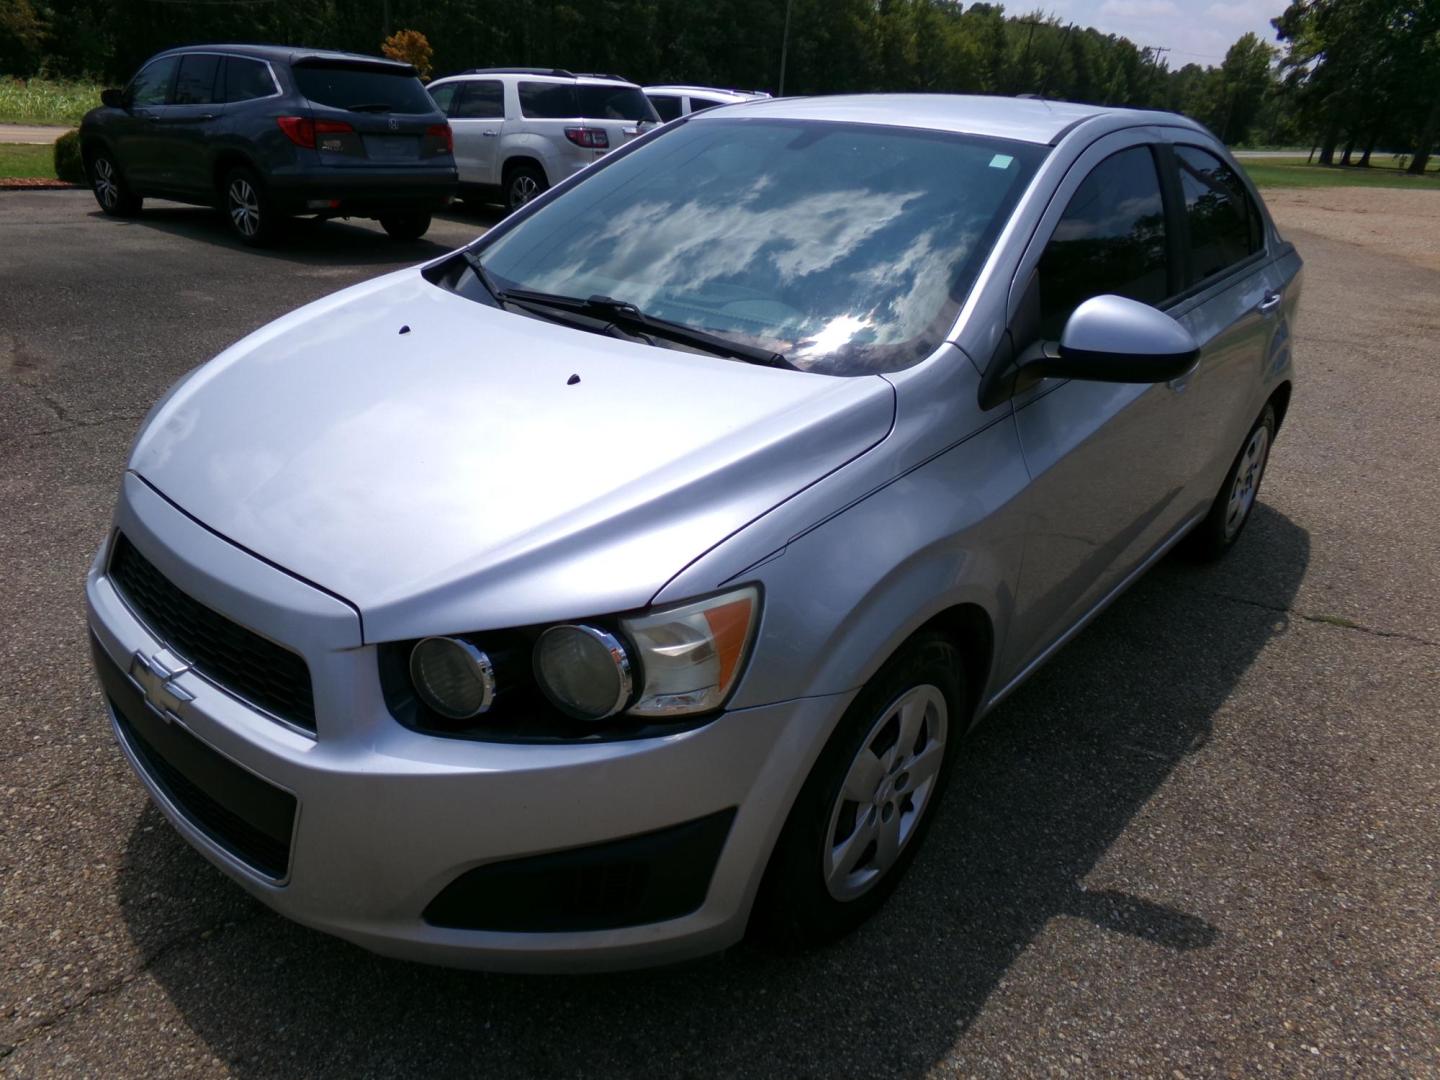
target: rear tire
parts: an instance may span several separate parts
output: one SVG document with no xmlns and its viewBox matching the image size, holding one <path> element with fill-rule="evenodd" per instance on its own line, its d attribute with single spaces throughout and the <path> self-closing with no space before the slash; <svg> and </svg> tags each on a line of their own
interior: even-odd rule
<svg viewBox="0 0 1440 1080">
<path fill-rule="evenodd" d="M 425 235 L 432 222 L 432 215 L 427 212 L 416 212 L 385 215 L 379 218 L 380 225 L 392 239 L 399 241 L 414 241 Z"/>
<path fill-rule="evenodd" d="M 1232 549 L 1250 518 L 1256 502 L 1276 430 L 1277 420 L 1273 405 L 1267 404 L 1249 432 L 1206 516 L 1184 540 L 1181 551 L 1195 561 L 1212 562 L 1222 557 Z"/>
<path fill-rule="evenodd" d="M 126 183 L 117 163 L 108 150 L 102 150 L 90 157 L 88 171 L 92 189 L 102 212 L 110 216 L 124 218 L 136 216 L 142 209 L 143 199 L 132 192 Z"/>
<path fill-rule="evenodd" d="M 548 189 L 549 185 L 545 174 L 534 165 L 520 164 L 507 171 L 504 186 L 505 197 L 507 210 L 512 213 Z"/>
<path fill-rule="evenodd" d="M 803 786 L 769 861 L 749 927 L 754 937 L 773 948 L 789 950 L 817 945 L 848 933 L 877 910 L 905 873 L 934 817 L 967 724 L 962 656 L 954 643 L 942 634 L 927 632 L 910 639 L 853 699 Z"/>
<path fill-rule="evenodd" d="M 222 207 L 232 235 L 248 246 L 263 246 L 271 242 L 279 231 L 280 220 L 258 174 L 247 166 L 231 170 L 224 178 L 222 190 Z"/>
</svg>

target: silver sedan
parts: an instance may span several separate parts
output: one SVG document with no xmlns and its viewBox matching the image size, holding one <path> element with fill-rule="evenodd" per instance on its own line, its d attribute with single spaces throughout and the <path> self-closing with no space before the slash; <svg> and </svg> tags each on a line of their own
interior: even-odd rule
<svg viewBox="0 0 1440 1080">
<path fill-rule="evenodd" d="M 792 946 L 819 943 L 851 929 L 882 902 L 916 854 L 971 727 L 1172 546 L 1215 559 L 1240 538 L 1292 394 L 1291 339 L 1302 266 L 1241 170 L 1209 132 L 1178 115 L 995 98 L 878 96 L 756 102 L 692 115 L 634 142 L 537 199 L 465 250 L 337 293 L 266 326 L 181 380 L 143 423 L 86 590 L 94 654 L 119 746 L 173 826 L 206 857 L 279 913 L 382 952 L 439 963 L 513 969 L 621 967 L 670 961 L 727 947 L 748 933 Z"/>
</svg>

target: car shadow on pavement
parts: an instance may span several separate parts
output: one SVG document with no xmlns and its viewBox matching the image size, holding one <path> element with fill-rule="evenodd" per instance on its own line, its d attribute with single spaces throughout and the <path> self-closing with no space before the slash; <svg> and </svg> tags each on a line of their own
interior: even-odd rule
<svg viewBox="0 0 1440 1080">
<path fill-rule="evenodd" d="M 231 233 L 221 212 L 212 209 L 177 205 L 147 206 L 140 215 L 127 219 L 108 218 L 96 209 L 89 216 L 116 228 L 136 228 L 149 229 L 268 259 L 315 265 L 357 265 L 418 263 L 444 254 L 459 245 L 439 243 L 427 238 L 411 241 L 393 241 L 376 222 L 340 219 L 295 218 L 287 222 L 271 245 L 249 248 Z M 477 223 L 477 235 L 485 229 L 479 216 L 465 219 Z"/>
<path fill-rule="evenodd" d="M 1206 949 L 1227 931 L 1167 902 L 1084 883 L 1128 824 L 1186 757 L 1204 749 L 1223 703 L 1269 641 L 1280 632 L 1309 560 L 1309 534 L 1263 503 L 1229 560 L 1199 568 L 1172 557 L 1156 567 L 971 735 L 945 804 L 910 874 L 880 913 L 852 937 L 812 954 L 777 956 L 743 946 L 722 956 L 667 970 L 585 977 L 503 976 L 435 969 L 388 960 L 282 920 L 249 898 L 188 848 L 150 806 L 136 822 L 119 878 L 121 909 L 148 968 L 189 1028 L 239 1076 L 340 1076 L 480 1072 L 501 1075 L 918 1075 L 949 1054 L 1021 953 L 1052 920 L 1069 919 L 1175 950 Z"/>
</svg>

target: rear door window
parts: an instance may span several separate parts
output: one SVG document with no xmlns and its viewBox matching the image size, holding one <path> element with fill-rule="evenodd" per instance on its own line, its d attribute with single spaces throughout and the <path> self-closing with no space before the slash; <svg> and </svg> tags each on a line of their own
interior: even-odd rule
<svg viewBox="0 0 1440 1080">
<path fill-rule="evenodd" d="M 222 101 L 234 103 L 271 96 L 278 92 L 268 65 L 260 60 L 227 56 L 224 67 L 223 80 L 224 91 Z"/>
<path fill-rule="evenodd" d="M 1041 337 L 1057 341 L 1070 314 L 1082 301 L 1098 295 L 1113 294 L 1157 305 L 1171 293 L 1163 199 L 1155 160 L 1149 147 L 1135 147 L 1115 153 L 1098 164 L 1075 192 L 1042 256 L 1039 264 Z"/>
<path fill-rule="evenodd" d="M 453 114 L 456 119 L 501 119 L 504 115 L 504 84 L 497 80 L 478 80 L 465 83 Z"/>
<path fill-rule="evenodd" d="M 1175 146 L 1175 151 L 1189 234 L 1189 253 L 1192 281 L 1200 282 L 1217 275 L 1261 250 L 1263 246 L 1261 219 L 1243 184 L 1233 170 L 1216 156 L 1197 147 Z"/>
<path fill-rule="evenodd" d="M 211 104 L 215 99 L 215 86 L 221 58 L 214 54 L 187 54 L 181 60 L 172 100 L 175 105 Z"/>
<path fill-rule="evenodd" d="M 314 103 L 352 111 L 421 114 L 435 112 L 435 104 L 416 75 L 401 70 L 355 63 L 308 62 L 296 64 L 293 69 L 297 87 L 304 96 Z"/>
<path fill-rule="evenodd" d="M 668 121 L 676 119 L 681 115 L 681 99 L 677 97 L 656 95 L 650 97 L 651 104 L 662 121 Z"/>
<path fill-rule="evenodd" d="M 178 65 L 179 57 L 169 56 L 154 61 L 144 67 L 133 79 L 128 90 L 128 98 L 132 106 L 159 106 L 166 102 L 172 80 Z"/>
</svg>

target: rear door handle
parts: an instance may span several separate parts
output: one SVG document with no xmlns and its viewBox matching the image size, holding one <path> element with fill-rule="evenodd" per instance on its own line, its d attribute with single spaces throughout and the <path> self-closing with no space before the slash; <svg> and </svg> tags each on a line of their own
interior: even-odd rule
<svg viewBox="0 0 1440 1080">
<path fill-rule="evenodd" d="M 498 131 L 494 130 L 485 130 L 481 132 L 482 136 L 487 137 L 494 137 L 498 135 Z"/>
<path fill-rule="evenodd" d="M 1256 306 L 1256 310 L 1260 313 L 1267 314 L 1275 309 L 1280 303 L 1282 299 L 1282 295 L 1278 292 L 1267 290 L 1261 302 Z"/>
</svg>

